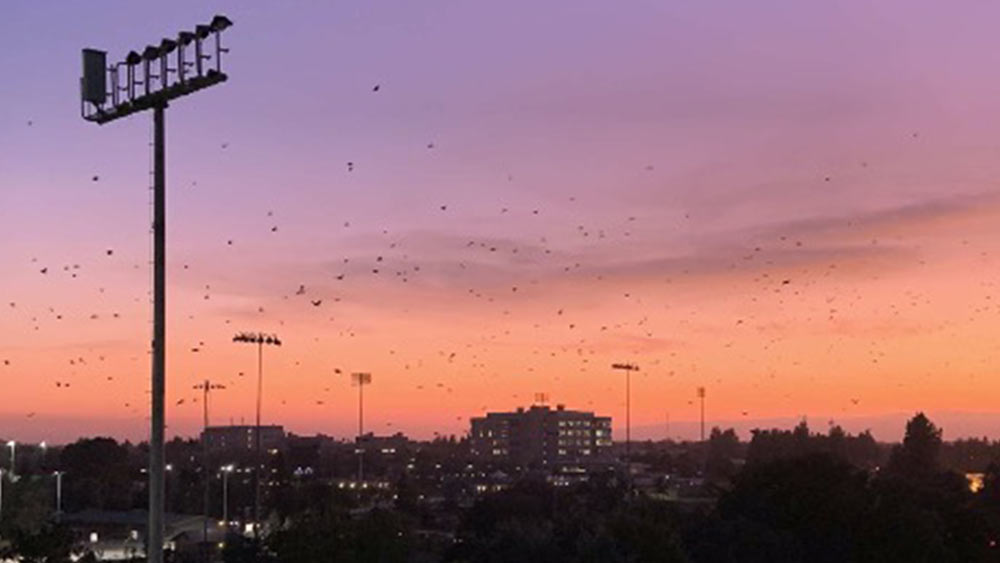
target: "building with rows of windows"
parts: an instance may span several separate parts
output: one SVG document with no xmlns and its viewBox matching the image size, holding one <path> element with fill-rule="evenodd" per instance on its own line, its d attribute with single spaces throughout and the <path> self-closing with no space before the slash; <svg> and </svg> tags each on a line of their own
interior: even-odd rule
<svg viewBox="0 0 1000 563">
<path fill-rule="evenodd" d="M 554 408 L 535 405 L 528 409 L 520 408 L 512 412 L 493 412 L 471 419 L 470 445 L 473 456 L 480 461 L 510 465 L 526 469 L 543 469 L 551 471 L 560 471 L 570 468 L 584 469 L 593 464 L 606 464 L 612 443 L 611 426 L 611 417 L 596 416 L 593 412 L 568 410 L 561 404 Z"/>
</svg>

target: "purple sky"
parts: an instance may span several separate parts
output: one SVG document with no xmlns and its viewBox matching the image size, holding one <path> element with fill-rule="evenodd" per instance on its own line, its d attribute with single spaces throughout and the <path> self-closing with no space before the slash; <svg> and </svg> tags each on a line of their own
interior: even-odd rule
<svg viewBox="0 0 1000 563">
<path fill-rule="evenodd" d="M 349 432 L 352 391 L 340 382 L 324 404 L 344 407 L 329 419 L 294 409 L 330 385 L 322 378 L 335 365 L 379 366 L 383 424 L 460 432 L 479 408 L 511 408 L 540 391 L 619 416 L 619 405 L 592 370 L 571 386 L 555 372 L 581 368 L 569 358 L 524 380 L 536 357 L 593 354 L 597 366 L 629 354 L 651 366 L 674 365 L 637 403 L 639 424 L 656 425 L 670 409 L 676 421 L 692 419 L 688 401 L 696 385 L 712 384 L 721 419 L 850 416 L 876 417 L 923 408 L 951 412 L 996 410 L 983 394 L 965 393 L 966 377 L 989 379 L 994 359 L 992 341 L 952 358 L 967 336 L 997 327 L 980 303 L 1000 266 L 992 262 L 1000 147 L 995 132 L 1000 101 L 999 6 L 987 3 L 625 2 L 429 2 L 172 3 L 7 3 L 0 10 L 0 244 L 0 355 L 16 360 L 0 376 L 12 400 L 0 403 L 0 420 L 29 438 L 43 435 L 42 412 L 60 419 L 61 436 L 94 430 L 68 420 L 109 416 L 127 400 L 132 406 L 113 431 L 137 437 L 146 364 L 148 226 L 149 115 L 97 127 L 79 118 L 80 48 L 105 48 L 111 60 L 224 12 L 236 23 L 226 35 L 228 83 L 174 103 L 167 114 L 172 363 L 177 390 L 187 389 L 207 371 L 226 379 L 253 366 L 226 341 L 237 328 L 280 330 L 317 344 L 290 349 L 275 361 L 289 383 L 275 382 L 275 393 L 289 402 L 273 414 L 301 431 Z M 454 349 L 473 357 L 448 374 L 456 399 L 411 399 L 414 385 L 434 386 L 441 373 L 431 357 Z M 118 378 L 109 401 L 87 367 L 64 372 L 41 358 L 74 358 L 104 356 Z M 835 344 L 850 378 L 818 368 L 804 375 L 795 350 L 827 350 Z M 802 293 L 757 309 L 773 291 L 741 283 L 789 274 L 806 281 Z M 540 316 L 562 307 L 578 312 L 587 335 L 534 334 L 564 321 Z M 331 276 L 357 280 L 383 254 L 385 273 L 409 271 L 410 286 L 367 278 L 344 289 Z M 891 375 L 858 367 L 874 343 L 897 362 Z M 284 305 L 300 283 L 336 310 Z M 220 417 L 247 415 L 248 394 L 219 400 Z M 844 301 L 857 305 L 843 325 L 813 325 Z M 50 394 L 59 378 L 78 378 L 79 399 L 71 402 Z M 757 334 L 729 336 L 735 317 L 755 319 Z M 174 413 L 180 432 L 195 428 L 198 408 Z M 813 335 L 780 354 L 760 343 Z M 499 248 L 505 257 L 470 255 L 466 242 Z M 921 364 L 937 375 L 917 375 L 915 349 L 936 351 Z M 851 275 L 832 279 L 818 272 L 835 261 Z M 495 384 L 513 391 L 502 402 L 483 389 Z M 740 258 L 763 246 L 768 259 L 751 264 Z M 929 308 L 901 315 L 893 307 L 919 302 Z M 866 396 L 860 411 L 843 411 L 857 393 Z M 739 354 L 720 360 L 719 348 L 732 341 Z M 81 277 L 69 279 L 60 268 L 80 264 Z M 112 310 L 122 314 L 118 326 L 102 322 Z M 479 291 L 495 300 L 461 301 Z M 611 299 L 632 298 L 625 312 Z M 189 348 L 210 339 L 196 358 Z M 489 384 L 468 374 L 490 372 Z M 524 288 L 515 303 L 509 286 Z M 102 323 L 87 322 L 97 307 Z"/>
</svg>

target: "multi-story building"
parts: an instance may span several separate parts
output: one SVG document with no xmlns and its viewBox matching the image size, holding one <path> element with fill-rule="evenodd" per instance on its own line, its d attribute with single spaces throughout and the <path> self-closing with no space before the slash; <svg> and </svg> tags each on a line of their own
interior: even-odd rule
<svg viewBox="0 0 1000 563">
<path fill-rule="evenodd" d="M 482 461 L 512 464 L 517 467 L 544 469 L 554 471 L 569 467 L 582 467 L 607 461 L 607 453 L 612 444 L 611 427 L 611 418 L 596 416 L 593 412 L 568 410 L 562 405 L 557 405 L 556 409 L 536 405 L 527 409 L 519 408 L 514 412 L 495 412 L 471 419 L 470 445 L 473 456 Z"/>
<path fill-rule="evenodd" d="M 256 451 L 256 425 L 230 425 L 228 426 L 209 426 L 203 431 L 202 436 L 208 450 L 216 452 L 225 451 Z M 266 451 L 285 450 L 285 433 L 282 426 L 277 425 L 260 426 L 261 450 Z"/>
</svg>

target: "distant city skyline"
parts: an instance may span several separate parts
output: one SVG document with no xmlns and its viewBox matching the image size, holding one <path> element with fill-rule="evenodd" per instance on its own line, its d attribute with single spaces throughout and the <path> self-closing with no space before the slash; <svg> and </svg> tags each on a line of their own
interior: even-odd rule
<svg viewBox="0 0 1000 563">
<path fill-rule="evenodd" d="M 266 354 L 263 419 L 299 432 L 351 436 L 358 415 L 349 373 L 373 373 L 365 394 L 365 426 L 378 433 L 462 434 L 470 416 L 527 405 L 538 391 L 557 402 L 614 417 L 616 438 L 623 436 L 624 388 L 613 362 L 635 362 L 631 412 L 635 438 L 656 437 L 668 410 L 677 433 L 698 420 L 697 387 L 707 387 L 708 427 L 776 420 L 870 424 L 878 439 L 898 439 L 901 419 L 915 412 L 970 414 L 939 419 L 946 435 L 1000 435 L 998 330 L 1000 257 L 999 73 L 993 71 L 996 4 L 949 6 L 927 2 L 820 4 L 770 0 L 747 5 L 575 2 L 570 7 L 519 1 L 486 6 L 450 2 L 278 5 L 233 2 L 105 5 L 17 3 L 5 6 L 0 33 L 14 48 L 0 51 L 0 74 L 6 77 L 0 120 L 0 432 L 14 439 L 63 441 L 97 433 L 145 440 L 149 373 L 148 123 L 144 116 L 98 128 L 79 118 L 80 48 L 102 48 L 113 59 L 221 11 L 238 25 L 227 39 L 230 82 L 172 106 L 168 119 L 168 436 L 197 434 L 201 413 L 192 386 L 208 378 L 228 387 L 212 396 L 212 421 L 253 420 L 255 352 L 230 340 L 239 331 L 280 332 L 284 346 Z"/>
</svg>

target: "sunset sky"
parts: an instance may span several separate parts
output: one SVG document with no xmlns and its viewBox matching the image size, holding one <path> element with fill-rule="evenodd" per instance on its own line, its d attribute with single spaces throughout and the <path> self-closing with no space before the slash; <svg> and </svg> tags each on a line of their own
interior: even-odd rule
<svg viewBox="0 0 1000 563">
<path fill-rule="evenodd" d="M 668 412 L 674 435 L 695 436 L 697 386 L 707 387 L 709 422 L 748 428 L 806 417 L 818 430 L 834 419 L 854 431 L 871 427 L 879 439 L 897 439 L 901 415 L 921 409 L 944 417 L 945 436 L 1000 434 L 1000 44 L 996 31 L 1000 5 L 987 3 L 893 2 L 465 2 L 202 3 L 5 3 L 0 10 L 0 425 L 2 439 L 63 441 L 97 433 L 143 440 L 148 432 L 151 248 L 149 228 L 151 114 L 98 126 L 80 119 L 80 48 L 103 48 L 112 60 L 223 13 L 236 23 L 226 34 L 228 83 L 173 103 L 167 112 L 168 258 L 168 435 L 194 435 L 202 421 L 194 385 L 207 378 L 228 387 L 212 396 L 212 422 L 253 421 L 256 351 L 231 339 L 240 330 L 275 332 L 285 345 L 265 350 L 264 419 L 295 432 L 349 436 L 356 430 L 357 394 L 348 373 L 369 370 L 375 382 L 366 391 L 366 428 L 378 433 L 463 434 L 472 415 L 530 405 L 534 396 L 615 417 L 616 436 L 623 436 L 624 376 L 609 364 L 628 361 L 642 367 L 632 380 L 632 420 L 638 437 L 663 437 Z"/>
</svg>

